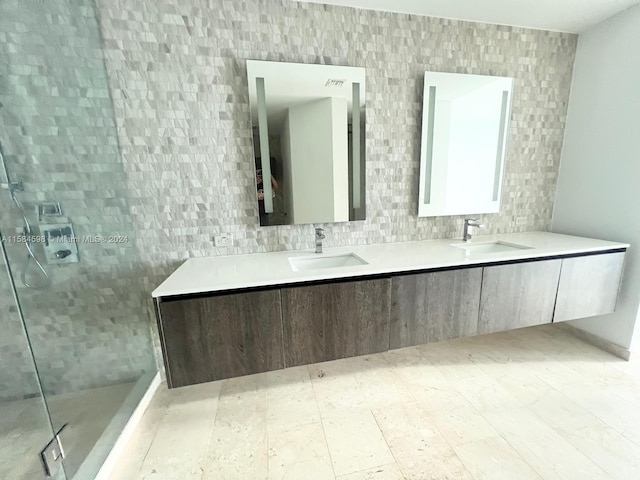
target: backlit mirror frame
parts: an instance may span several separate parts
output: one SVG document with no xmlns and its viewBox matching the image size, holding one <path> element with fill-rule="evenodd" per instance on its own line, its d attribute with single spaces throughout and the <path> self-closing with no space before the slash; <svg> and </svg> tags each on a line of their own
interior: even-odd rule
<svg viewBox="0 0 640 480">
<path fill-rule="evenodd" d="M 420 167 L 418 217 L 462 215 L 499 212 L 507 137 L 512 98 L 513 78 L 504 77 L 434 72 L 425 72 Z"/>
<path fill-rule="evenodd" d="M 259 184 L 258 199 L 261 226 L 295 224 L 325 223 L 361 220 L 365 220 L 365 69 L 358 67 L 247 60 L 247 76 L 254 145 L 254 161 L 257 179 L 263 179 Z M 293 143 L 281 142 L 281 152 L 280 179 L 272 176 L 273 161 L 272 143 L 281 122 L 289 123 L 290 112 L 304 110 L 306 104 L 311 106 L 308 111 L 313 111 L 313 104 L 330 103 L 335 124 L 326 129 L 333 133 L 330 141 L 333 145 L 332 155 L 325 155 L 329 168 L 333 168 L 333 183 L 326 186 L 317 198 L 327 195 L 330 189 L 334 190 L 332 198 L 324 200 L 324 206 L 314 213 L 312 195 L 305 196 L 306 192 L 322 186 L 319 178 L 332 176 L 327 171 L 311 173 L 318 163 L 300 168 L 300 161 L 308 161 L 308 156 L 313 157 L 312 140 L 306 148 L 292 148 Z M 269 216 L 274 212 L 275 188 L 281 193 L 287 218 L 283 221 L 282 216 L 273 224 Z M 297 127 L 290 127 L 290 132 L 302 130 L 301 124 L 312 124 L 320 119 L 310 117 L 309 122 L 298 122 Z M 331 201 L 336 202 L 330 215 L 327 206 Z M 344 116 L 344 129 L 335 120 Z M 307 188 L 294 187 L 297 178 L 300 186 L 306 182 Z M 270 158 L 271 162 L 263 162 L 262 158 Z M 263 181 L 267 178 L 272 178 L 272 182 Z"/>
</svg>

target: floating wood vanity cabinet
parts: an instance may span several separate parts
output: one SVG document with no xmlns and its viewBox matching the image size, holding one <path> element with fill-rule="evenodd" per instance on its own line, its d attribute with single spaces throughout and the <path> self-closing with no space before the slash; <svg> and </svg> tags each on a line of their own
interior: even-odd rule
<svg viewBox="0 0 640 480">
<path fill-rule="evenodd" d="M 563 259 L 554 317 L 554 322 L 559 322 L 574 319 L 610 313 L 615 310 L 623 269 L 625 252 L 613 253 Z"/>
<path fill-rule="evenodd" d="M 157 314 L 169 387 L 177 387 L 293 366 L 386 351 L 389 349 L 389 316 L 390 278 L 351 281 L 201 297 L 158 302 Z"/>
<path fill-rule="evenodd" d="M 275 289 L 255 292 L 229 294 L 180 300 L 166 301 L 158 303 L 159 326 L 167 376 L 167 381 L 170 388 L 284 368 L 282 341 L 282 323 L 280 291 Z"/>
<path fill-rule="evenodd" d="M 341 282 L 328 284 L 282 288 L 285 362 L 287 367 L 386 351 L 389 347 L 389 300 L 391 284 L 391 278 Z"/>
<path fill-rule="evenodd" d="M 562 260 L 558 259 L 484 267 L 478 326 L 478 334 L 484 334 L 547 323 L 551 323 L 553 319 L 554 306 Z"/>
<path fill-rule="evenodd" d="M 544 246 L 553 241 L 566 242 L 566 236 L 540 233 L 526 238 L 533 243 L 539 236 L 541 256 L 535 257 L 499 257 L 486 255 L 486 262 L 476 262 L 474 257 L 453 250 L 454 262 L 408 271 L 374 271 L 347 278 L 313 278 L 313 274 L 279 273 L 283 283 L 222 283 L 216 291 L 207 291 L 205 285 L 194 292 L 175 283 L 173 288 L 159 288 L 156 294 L 156 311 L 168 382 L 170 388 L 233 377 L 459 338 L 614 312 L 621 279 L 626 245 L 606 242 L 607 249 L 551 252 Z M 226 268 L 219 273 L 233 272 L 232 263 L 251 259 L 190 259 L 195 266 L 205 262 L 214 270 L 216 261 Z M 188 284 L 198 271 L 186 269 L 181 281 Z M 263 276 L 271 257 L 267 256 L 261 271 Z M 599 246 L 602 241 L 582 239 Z"/>
<path fill-rule="evenodd" d="M 395 276 L 392 280 L 390 335 L 389 345 L 391 349 L 447 340 L 465 336 L 477 335 L 479 306 L 482 278 L 482 268 L 466 268 L 454 270 Z"/>
</svg>

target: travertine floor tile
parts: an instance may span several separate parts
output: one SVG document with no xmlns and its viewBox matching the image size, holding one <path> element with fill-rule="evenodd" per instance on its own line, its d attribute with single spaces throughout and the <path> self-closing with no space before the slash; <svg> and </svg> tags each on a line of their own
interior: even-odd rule
<svg viewBox="0 0 640 480">
<path fill-rule="evenodd" d="M 476 480 L 540 480 L 541 478 L 520 456 L 502 437 L 497 436 L 458 445 L 454 447 L 455 452 Z"/>
<path fill-rule="evenodd" d="M 397 463 L 406 478 L 427 479 L 472 479 L 471 475 L 464 466 L 453 450 L 423 410 L 420 404 L 414 403 L 375 410 L 374 415 Z"/>
<path fill-rule="evenodd" d="M 303 425 L 311 423 L 320 422 L 320 415 L 314 391 L 307 368 L 303 366 L 270 372 L 268 374 L 267 405 L 267 421 L 269 425 L 276 425 L 283 429 L 296 425 Z"/>
<path fill-rule="evenodd" d="M 169 394 L 169 406 L 159 426 L 155 437 L 142 465 L 139 475 L 141 479 L 176 478 L 180 475 L 185 479 L 200 479 L 202 475 L 202 466 L 205 462 L 212 430 L 218 405 L 218 399 L 222 385 L 219 381 L 172 390 Z"/>
<path fill-rule="evenodd" d="M 308 368 L 321 417 L 340 415 L 347 415 L 353 412 L 367 412 L 368 408 L 364 392 L 352 372 L 347 370 L 342 365 L 346 362 L 341 360 L 340 363 L 328 362 L 309 366 Z"/>
<path fill-rule="evenodd" d="M 394 459 L 372 414 L 368 411 L 352 412 L 349 416 L 340 416 L 323 418 L 323 425 L 335 474 L 338 476 L 365 470 L 381 464 L 393 463 Z"/>
<path fill-rule="evenodd" d="M 405 478 L 396 464 L 389 464 L 376 467 L 363 471 L 345 475 L 343 476 L 337 477 L 337 480 L 404 480 Z"/>
<path fill-rule="evenodd" d="M 612 428 L 559 392 L 555 392 L 529 407 L 535 414 L 558 432 L 562 436 L 615 479 L 640 478 L 640 446 Z"/>
<path fill-rule="evenodd" d="M 245 422 L 239 421 L 234 424 L 223 423 L 215 424 L 209 445 L 209 451 L 201 467 L 201 479 L 251 479 L 259 480 L 268 478 L 268 446 L 266 424 L 264 418 L 253 417 Z"/>
<path fill-rule="evenodd" d="M 285 430 L 268 427 L 269 461 L 269 480 L 297 480 L 301 479 L 316 480 L 330 480 L 335 479 L 322 424 L 318 422 L 313 424 L 300 425 L 293 429 Z"/>
<path fill-rule="evenodd" d="M 525 408 L 504 411 L 497 411 L 482 413 L 485 417 L 507 442 L 544 478 L 561 480 L 590 479 L 611 479 L 604 471 L 572 445 L 551 427 Z"/>
<path fill-rule="evenodd" d="M 432 410 L 425 406 L 425 412 L 434 425 L 452 447 L 460 444 L 483 439 L 489 437 L 498 436 L 497 432 L 480 413 L 470 403 L 457 405 L 453 404 L 448 408 L 443 408 Z"/>
<path fill-rule="evenodd" d="M 546 479 L 640 479 L 640 364 L 625 363 L 551 325 L 526 329 L 397 350 L 380 354 L 304 366 L 170 391 L 160 390 L 114 472 L 113 480 L 196 478 L 200 480 L 308 478 L 349 480 L 452 479 Z"/>
</svg>

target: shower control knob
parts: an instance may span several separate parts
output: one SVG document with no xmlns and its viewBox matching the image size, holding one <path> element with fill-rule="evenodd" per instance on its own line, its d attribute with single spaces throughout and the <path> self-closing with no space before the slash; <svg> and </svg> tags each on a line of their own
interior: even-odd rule
<svg viewBox="0 0 640 480">
<path fill-rule="evenodd" d="M 79 254 L 73 227 L 71 223 L 61 223 L 47 224 L 39 223 L 39 229 L 44 241 L 42 245 L 47 262 L 51 264 L 66 264 L 79 262 Z"/>
</svg>

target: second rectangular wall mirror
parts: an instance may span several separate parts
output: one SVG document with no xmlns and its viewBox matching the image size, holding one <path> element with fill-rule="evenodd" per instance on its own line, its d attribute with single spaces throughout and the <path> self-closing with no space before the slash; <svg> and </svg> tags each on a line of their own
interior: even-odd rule
<svg viewBox="0 0 640 480">
<path fill-rule="evenodd" d="M 247 60 L 249 97 L 253 132 L 257 193 L 261 226 L 276 225 L 340 222 L 365 219 L 365 69 L 354 67 L 259 61 Z"/>
<path fill-rule="evenodd" d="M 494 213 L 499 211 L 508 123 L 510 114 L 513 78 L 430 72 L 425 72 L 424 96 L 420 168 L 419 202 L 418 216 L 437 216 Z"/>
</svg>

